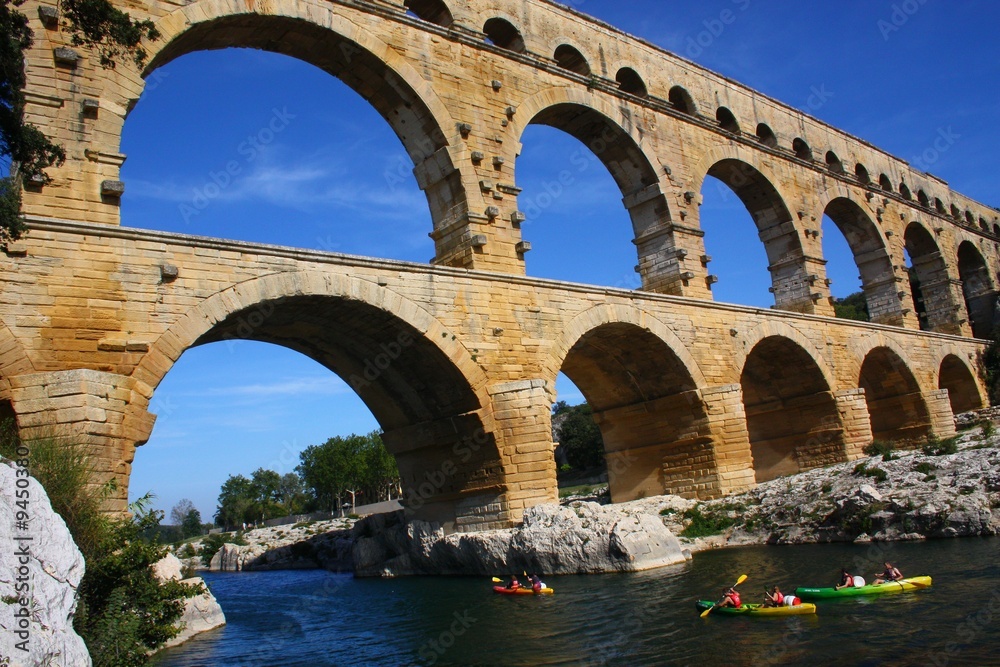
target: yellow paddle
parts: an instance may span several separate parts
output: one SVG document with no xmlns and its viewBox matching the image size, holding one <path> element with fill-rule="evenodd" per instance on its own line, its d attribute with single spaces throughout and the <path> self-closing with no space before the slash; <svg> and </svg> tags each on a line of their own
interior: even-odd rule
<svg viewBox="0 0 1000 667">
<path fill-rule="evenodd" d="M 744 582 L 748 577 L 748 575 L 744 574 L 739 577 L 739 578 L 732 588 L 734 588 Z M 707 616 L 715 607 L 717 605 L 713 604 L 713 605 L 701 613 L 700 617 L 703 618 Z"/>
<path fill-rule="evenodd" d="M 495 577 L 492 577 L 492 581 L 495 583 L 503 583 L 503 580 L 499 578 Z"/>
</svg>

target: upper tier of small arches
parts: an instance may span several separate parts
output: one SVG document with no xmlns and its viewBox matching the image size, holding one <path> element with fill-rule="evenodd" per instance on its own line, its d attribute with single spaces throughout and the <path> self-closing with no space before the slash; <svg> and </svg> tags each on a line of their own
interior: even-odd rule
<svg viewBox="0 0 1000 667">
<path fill-rule="evenodd" d="M 783 105 L 775 105 L 776 117 L 768 119 L 741 117 L 736 104 L 724 105 L 697 99 L 697 92 L 675 80 L 663 89 L 642 74 L 642 68 L 633 61 L 613 63 L 606 53 L 601 52 L 600 67 L 607 75 L 602 75 L 591 65 L 596 59 L 587 55 L 588 47 L 594 47 L 586 37 L 558 38 L 541 53 L 529 49 L 529 41 L 516 24 L 517 18 L 510 16 L 498 16 L 496 10 L 484 10 L 487 15 L 475 29 L 485 42 L 501 49 L 538 58 L 566 71 L 651 103 L 657 103 L 682 115 L 712 125 L 729 134 L 744 137 L 741 128 L 756 128 L 756 132 L 744 136 L 767 148 L 809 163 L 841 178 L 851 179 L 963 226 L 1000 237 L 1000 213 L 951 191 L 943 181 L 914 169 L 902 160 L 896 159 L 840 131 L 819 122 L 817 128 L 828 129 L 830 137 L 802 136 L 801 112 L 789 109 L 782 115 Z M 407 13 L 423 21 L 448 29 L 456 29 L 458 22 L 445 0 L 403 0 Z M 581 18 L 589 18 L 569 9 L 553 5 L 550 9 Z M 461 10 L 467 13 L 476 14 L 475 2 Z M 773 130 L 781 125 L 798 128 L 793 131 Z M 752 105 L 754 115 L 767 106 Z M 704 70 L 697 73 L 700 80 L 711 72 Z M 591 19 L 595 27 L 611 28 Z M 648 46 L 636 38 L 635 47 Z M 872 173 L 879 174 L 874 184 Z M 537 37 L 533 45 L 539 48 Z"/>
</svg>

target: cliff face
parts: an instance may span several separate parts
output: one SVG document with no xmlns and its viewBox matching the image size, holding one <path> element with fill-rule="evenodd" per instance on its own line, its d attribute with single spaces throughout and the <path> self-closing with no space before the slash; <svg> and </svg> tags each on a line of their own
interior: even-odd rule
<svg viewBox="0 0 1000 667">
<path fill-rule="evenodd" d="M 0 662 L 7 657 L 11 666 L 63 665 L 90 666 L 91 660 L 84 642 L 73 630 L 72 623 L 77 601 L 76 592 L 84 573 L 84 560 L 61 517 L 53 511 L 43 487 L 33 478 L 20 476 L 11 462 L 1 461 L 0 466 L 0 598 L 4 603 L 0 608 Z"/>
</svg>

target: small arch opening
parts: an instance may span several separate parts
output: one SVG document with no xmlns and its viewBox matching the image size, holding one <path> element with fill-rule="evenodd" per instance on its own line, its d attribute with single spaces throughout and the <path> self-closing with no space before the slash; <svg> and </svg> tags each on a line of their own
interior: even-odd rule
<svg viewBox="0 0 1000 667">
<path fill-rule="evenodd" d="M 904 199 L 908 200 L 912 200 L 912 194 L 905 182 L 901 182 L 899 186 L 899 193 Z"/>
<path fill-rule="evenodd" d="M 808 144 L 804 139 L 798 137 L 793 140 L 792 149 L 797 157 L 804 160 L 813 160 L 813 155 L 812 150 Z"/>
<path fill-rule="evenodd" d="M 930 201 L 928 196 L 924 190 L 920 189 L 917 193 L 917 197 L 918 201 L 921 206 L 926 208 L 930 208 Z"/>
<path fill-rule="evenodd" d="M 627 93 L 641 97 L 645 97 L 649 94 L 646 85 L 640 75 L 633 68 L 623 67 L 616 73 L 616 80 L 619 85 L 619 89 Z"/>
<path fill-rule="evenodd" d="M 555 49 L 554 58 L 559 67 L 576 73 L 585 76 L 590 76 L 591 69 L 586 59 L 580 51 L 570 45 L 562 44 Z"/>
<path fill-rule="evenodd" d="M 408 13 L 420 19 L 446 28 L 451 26 L 453 22 L 453 16 L 445 3 L 441 0 L 404 0 L 404 6 L 408 11 Z"/>
<path fill-rule="evenodd" d="M 952 217 L 957 220 L 961 220 L 962 215 L 960 209 L 953 203 L 950 208 Z"/>
<path fill-rule="evenodd" d="M 993 227 L 993 234 L 997 236 L 1000 236 L 1000 224 L 994 224 Z"/>
<path fill-rule="evenodd" d="M 939 214 L 946 215 L 947 213 L 945 206 L 943 202 L 940 198 L 934 198 L 935 209 Z"/>
<path fill-rule="evenodd" d="M 829 170 L 834 173 L 843 174 L 844 170 L 843 164 L 839 157 L 832 151 L 828 151 L 826 154 L 826 163 Z"/>
<path fill-rule="evenodd" d="M 864 184 L 870 184 L 871 180 L 869 173 L 866 167 L 862 164 L 858 163 L 855 168 L 855 174 L 858 181 Z"/>
<path fill-rule="evenodd" d="M 500 18 L 491 18 L 484 23 L 483 31 L 487 37 L 488 41 L 501 48 L 520 53 L 525 52 L 526 48 L 523 37 L 519 30 L 507 20 Z"/>
<path fill-rule="evenodd" d="M 778 141 L 776 136 L 769 126 L 763 122 L 757 125 L 756 135 L 759 142 L 771 148 L 778 148 Z"/>
<path fill-rule="evenodd" d="M 970 210 L 966 210 L 965 215 L 965 220 L 967 224 L 971 225 L 975 225 L 975 219 L 973 214 Z"/>
<path fill-rule="evenodd" d="M 716 118 L 721 128 L 726 131 L 736 134 L 740 134 L 740 128 L 737 120 L 732 112 L 727 107 L 720 107 L 717 111 Z"/>
<path fill-rule="evenodd" d="M 879 178 L 879 184 L 883 191 L 888 192 L 892 192 L 892 184 L 890 178 L 886 174 L 882 173 Z"/>
<path fill-rule="evenodd" d="M 980 217 L 979 220 L 979 226 L 981 230 L 985 232 L 989 232 L 990 230 L 989 226 L 987 222 L 984 218 Z"/>
<path fill-rule="evenodd" d="M 674 107 L 674 108 L 682 113 L 693 116 L 696 115 L 696 108 L 693 99 L 687 90 L 680 86 L 673 86 L 669 91 L 668 96 L 668 100 Z"/>
</svg>

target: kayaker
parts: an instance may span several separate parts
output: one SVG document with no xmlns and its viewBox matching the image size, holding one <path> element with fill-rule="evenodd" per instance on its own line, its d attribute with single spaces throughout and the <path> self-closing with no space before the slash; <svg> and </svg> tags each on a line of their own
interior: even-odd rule
<svg viewBox="0 0 1000 667">
<path fill-rule="evenodd" d="M 765 607 L 774 607 L 781 606 L 784 602 L 785 597 L 781 592 L 778 586 L 774 586 L 769 594 L 765 589 L 764 601 L 763 603 Z"/>
<path fill-rule="evenodd" d="M 885 569 L 882 573 L 876 574 L 876 578 L 872 585 L 877 585 L 888 582 L 898 581 L 904 578 L 899 569 L 895 567 L 889 562 L 884 562 Z"/>
<path fill-rule="evenodd" d="M 854 578 L 850 575 L 846 569 L 842 569 L 842 578 L 841 583 L 835 586 L 835 590 L 839 590 L 845 588 L 854 586 Z"/>
<path fill-rule="evenodd" d="M 536 574 L 532 574 L 529 578 L 532 583 L 532 590 L 537 593 L 538 592 L 545 588 L 545 584 L 541 581 L 539 576 Z"/>
<path fill-rule="evenodd" d="M 515 574 L 511 579 L 509 583 L 507 584 L 506 588 L 510 590 L 517 590 L 521 588 L 521 585 L 517 579 Z"/>
<path fill-rule="evenodd" d="M 719 607 L 728 607 L 739 608 L 741 605 L 741 600 L 738 591 L 734 588 L 723 589 L 723 598 L 714 606 Z"/>
</svg>

